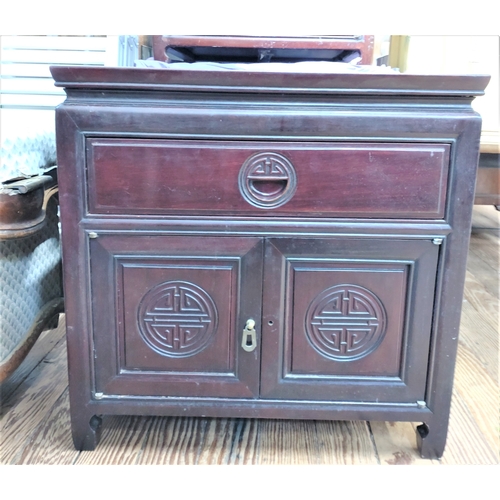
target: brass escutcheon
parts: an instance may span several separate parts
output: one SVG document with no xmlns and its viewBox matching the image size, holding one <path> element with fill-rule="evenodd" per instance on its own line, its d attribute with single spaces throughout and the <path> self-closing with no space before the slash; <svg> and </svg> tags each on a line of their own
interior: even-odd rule
<svg viewBox="0 0 500 500">
<path fill-rule="evenodd" d="M 243 331 L 242 342 L 242 347 L 246 352 L 251 352 L 255 349 L 257 345 L 257 341 L 255 327 L 255 321 L 252 319 L 248 319 L 245 327 Z"/>
</svg>

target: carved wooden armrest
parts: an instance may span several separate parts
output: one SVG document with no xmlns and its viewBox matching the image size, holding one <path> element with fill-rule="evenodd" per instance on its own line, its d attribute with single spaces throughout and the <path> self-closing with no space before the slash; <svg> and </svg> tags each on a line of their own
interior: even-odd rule
<svg viewBox="0 0 500 500">
<path fill-rule="evenodd" d="M 15 180 L 1 184 L 0 189 L 0 239 L 5 239 L 20 238 L 31 235 L 41 229 L 45 225 L 46 207 L 49 200 L 58 191 L 57 180 L 51 175 L 42 175 L 30 178 Z"/>
</svg>

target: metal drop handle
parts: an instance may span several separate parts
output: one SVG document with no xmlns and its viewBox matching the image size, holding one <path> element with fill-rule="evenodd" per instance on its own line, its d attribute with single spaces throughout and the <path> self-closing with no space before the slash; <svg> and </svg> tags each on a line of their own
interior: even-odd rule
<svg viewBox="0 0 500 500">
<path fill-rule="evenodd" d="M 255 328 L 255 321 L 252 319 L 248 319 L 245 327 L 243 331 L 242 340 L 242 345 L 241 343 L 243 349 L 248 352 L 252 352 L 256 348 L 257 344 L 257 340 Z"/>
</svg>

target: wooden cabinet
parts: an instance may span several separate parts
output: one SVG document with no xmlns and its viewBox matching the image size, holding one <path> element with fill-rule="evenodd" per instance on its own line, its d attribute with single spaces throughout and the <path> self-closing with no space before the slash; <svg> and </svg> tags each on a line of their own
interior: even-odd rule
<svg viewBox="0 0 500 500">
<path fill-rule="evenodd" d="M 445 445 L 481 122 L 469 102 L 484 89 L 487 77 L 422 77 L 393 74 L 293 74 L 246 72 L 72 68 L 52 68 L 57 84 L 66 88 L 68 99 L 57 111 L 58 143 L 72 425 L 75 446 L 90 450 L 97 444 L 102 414 L 177 415 L 227 417 L 406 420 L 419 422 L 419 444 L 423 457 L 441 456 Z"/>
</svg>

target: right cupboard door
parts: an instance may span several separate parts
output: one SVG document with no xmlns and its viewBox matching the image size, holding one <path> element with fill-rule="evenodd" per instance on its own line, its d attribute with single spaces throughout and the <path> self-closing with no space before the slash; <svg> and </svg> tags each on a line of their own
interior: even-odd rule
<svg viewBox="0 0 500 500">
<path fill-rule="evenodd" d="M 261 393 L 261 398 L 293 400 L 390 403 L 413 403 L 424 400 L 426 384 L 439 248 L 432 240 L 414 240 L 340 237 L 336 238 L 274 238 L 266 241 L 264 278 Z"/>
</svg>

